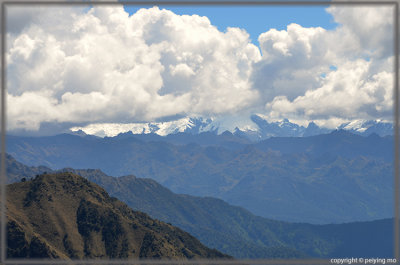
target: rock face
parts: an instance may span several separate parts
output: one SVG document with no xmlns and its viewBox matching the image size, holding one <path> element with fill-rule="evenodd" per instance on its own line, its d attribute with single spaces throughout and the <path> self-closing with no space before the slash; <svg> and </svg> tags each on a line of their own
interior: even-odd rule
<svg viewBox="0 0 400 265">
<path fill-rule="evenodd" d="M 200 243 L 196 238 L 174 226 L 150 218 L 147 214 L 131 210 L 128 206 L 114 198 L 110 197 L 101 187 L 77 175 L 67 173 L 48 174 L 40 175 L 32 180 L 8 185 L 7 189 L 8 247 L 7 252 L 8 258 L 35 258 L 88 259 L 131 258 L 162 258 L 175 259 L 208 258 L 231 258 L 217 251 L 210 249 Z"/>
</svg>

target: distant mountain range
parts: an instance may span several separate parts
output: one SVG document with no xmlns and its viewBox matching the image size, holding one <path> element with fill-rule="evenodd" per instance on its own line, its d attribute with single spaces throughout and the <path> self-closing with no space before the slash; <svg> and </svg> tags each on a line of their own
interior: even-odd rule
<svg viewBox="0 0 400 265">
<path fill-rule="evenodd" d="M 200 196 L 209 196 L 222 199 L 234 205 L 241 206 L 260 216 L 286 221 L 322 224 L 372 220 L 390 217 L 392 213 L 393 197 L 393 141 L 391 136 L 381 137 L 375 134 L 366 137 L 357 135 L 341 130 L 328 134 L 306 137 L 275 137 L 255 143 L 248 143 L 241 138 L 230 133 L 219 135 L 204 133 L 194 135 L 183 133 L 168 136 L 123 134 L 116 137 L 101 138 L 93 136 L 80 136 L 64 134 L 50 137 L 7 137 L 7 151 L 19 161 L 31 166 L 43 165 L 55 169 L 67 167 L 76 168 L 97 168 L 110 175 L 119 176 L 134 174 L 142 178 L 152 178 L 174 192 Z"/>
<path fill-rule="evenodd" d="M 58 256 L 67 255 L 75 255 L 75 257 L 89 257 L 95 253 L 104 257 L 111 257 L 107 253 L 101 252 L 102 245 L 96 249 L 90 248 L 87 253 L 82 250 L 85 245 L 94 246 L 93 237 L 88 238 L 83 231 L 87 230 L 94 235 L 104 234 L 106 227 L 101 214 L 110 210 L 118 214 L 117 223 L 123 205 L 110 198 L 95 185 L 84 181 L 67 172 L 72 172 L 100 185 L 111 195 L 121 200 L 134 209 L 147 213 L 152 217 L 175 225 L 197 237 L 202 243 L 238 258 L 293 258 L 316 257 L 392 257 L 392 233 L 393 221 L 389 219 L 365 222 L 331 225 L 316 225 L 281 222 L 255 216 L 242 208 L 230 205 L 221 200 L 209 197 L 199 197 L 175 194 L 153 180 L 126 176 L 117 178 L 108 176 L 99 170 L 79 170 L 68 168 L 59 171 L 62 173 L 34 177 L 33 181 L 27 181 L 10 186 L 9 204 L 19 208 L 17 212 L 11 211 L 11 216 L 18 216 L 18 226 L 13 218 L 10 224 L 12 242 L 10 252 L 15 258 L 29 245 L 26 239 L 32 236 L 28 231 L 23 238 L 21 232 L 34 230 L 36 236 L 32 243 L 35 247 L 38 240 L 46 247 L 45 241 L 57 247 Z M 136 233 L 142 235 L 148 233 L 161 233 L 157 242 L 162 242 L 163 237 L 168 236 L 172 227 L 150 219 L 143 214 L 134 211 L 134 221 L 140 216 L 139 222 L 145 225 L 137 228 Z M 17 176 L 28 178 L 46 168 L 35 169 L 24 165 L 7 156 L 7 173 L 12 172 Z M 208 252 L 186 234 L 184 243 L 190 245 L 191 249 L 173 254 L 178 256 L 184 253 L 202 253 L 202 255 L 221 255 L 214 251 Z M 119 244 L 109 250 L 114 256 L 126 253 Z M 166 249 L 155 244 L 150 252 L 146 252 L 148 257 Z M 41 226 L 43 219 L 50 220 L 45 230 Z M 74 227 L 75 214 L 77 222 L 78 231 L 67 228 Z M 82 218 L 93 216 L 93 212 L 100 214 L 99 218 Z M 83 238 L 83 244 L 77 244 L 79 238 Z M 144 251 L 136 249 L 135 255 Z M 121 234 L 117 234 L 108 236 L 121 237 Z M 168 254 L 172 255 L 173 250 L 169 250 Z M 69 216 L 68 220 L 64 220 L 64 216 Z M 51 169 L 47 168 L 48 172 L 53 172 Z M 125 216 L 127 210 L 122 210 Z M 12 181 L 19 181 L 17 177 Z M 64 225 L 60 226 L 61 219 Z M 153 223 L 150 227 L 147 222 Z M 101 201 L 101 206 L 96 202 Z M 124 231 L 129 236 L 130 232 Z M 99 227 L 97 231 L 94 227 Z"/>
<path fill-rule="evenodd" d="M 213 132 L 217 133 L 219 128 L 218 124 L 215 123 L 213 119 L 208 118 L 208 119 L 200 117 L 188 117 L 166 122 L 152 122 L 138 123 L 116 124 L 96 124 L 90 125 L 84 128 L 76 127 L 70 129 L 78 135 L 87 134 L 94 135 L 102 137 L 106 136 L 111 137 L 118 135 L 119 133 L 130 132 L 134 134 L 155 134 L 163 136 L 179 133 L 183 133 L 198 134 L 204 132 Z M 83 132 L 84 129 L 87 133 Z"/>
<path fill-rule="evenodd" d="M 162 258 L 177 259 L 200 258 L 228 258 L 230 257 L 214 249 L 210 249 L 201 244 L 196 238 L 176 227 L 153 219 L 141 212 L 133 211 L 115 198 L 111 198 L 101 187 L 79 176 L 68 173 L 43 174 L 27 181 L 8 185 L 7 190 L 8 247 L 7 252 L 7 258 L 14 258 L 101 259 L 120 258 Z"/>
<path fill-rule="evenodd" d="M 304 137 L 330 133 L 334 130 L 320 127 L 315 122 L 310 122 L 307 127 L 301 126 L 291 122 L 287 119 L 277 122 L 269 122 L 261 116 L 252 114 L 251 119 L 257 126 L 256 135 L 262 140 L 272 137 Z M 364 136 L 368 136 L 374 133 L 381 136 L 393 135 L 393 124 L 388 122 L 368 120 L 356 120 L 354 121 L 345 123 L 337 127 L 335 130 L 342 130 L 348 131 L 348 132 Z M 240 131 L 246 135 L 246 131 Z"/>
<path fill-rule="evenodd" d="M 105 136 L 112 137 L 125 132 L 131 132 L 138 135 L 143 134 L 156 134 L 161 136 L 165 136 L 180 133 L 198 134 L 206 132 L 211 132 L 217 134 L 221 134 L 227 130 L 236 135 L 252 141 L 258 141 L 274 137 L 304 137 L 322 134 L 330 133 L 333 129 L 322 128 L 312 121 L 306 127 L 293 123 L 286 119 L 279 121 L 269 122 L 263 115 L 251 115 L 247 125 L 230 129 L 225 128 L 218 120 L 209 118 L 195 117 L 189 117 L 167 122 L 157 122 L 139 123 L 121 124 L 117 125 L 113 124 L 94 124 L 84 128 L 79 127 L 71 128 L 75 133 L 80 134 L 84 133 L 83 130 L 88 134 L 104 137 Z M 388 122 L 373 120 L 353 120 L 355 121 L 345 123 L 337 127 L 338 130 L 342 129 L 359 135 L 368 136 L 373 133 L 380 135 L 380 136 L 393 135 L 393 124 Z"/>
</svg>

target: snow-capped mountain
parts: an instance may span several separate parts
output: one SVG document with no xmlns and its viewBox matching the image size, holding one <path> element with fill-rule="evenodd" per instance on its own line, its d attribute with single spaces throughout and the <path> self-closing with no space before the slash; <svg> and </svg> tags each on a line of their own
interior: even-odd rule
<svg viewBox="0 0 400 265">
<path fill-rule="evenodd" d="M 246 121 L 240 120 L 240 126 L 226 126 L 226 121 L 212 118 L 194 117 L 187 117 L 172 121 L 162 122 L 137 123 L 121 124 L 110 124 L 106 123 L 98 124 L 93 124 L 83 127 L 75 127 L 70 130 L 74 132 L 83 132 L 90 135 L 114 137 L 122 133 L 131 132 L 134 134 L 155 134 L 164 136 L 183 132 L 193 134 L 199 134 L 203 132 L 211 132 L 217 134 L 221 134 L 228 130 L 235 135 L 253 141 L 263 140 L 272 137 L 304 137 L 329 133 L 334 129 L 322 128 L 311 120 L 307 127 L 291 122 L 287 119 L 279 121 L 270 122 L 263 116 L 258 114 L 254 114 Z M 338 130 L 344 130 L 361 135 L 366 136 L 375 133 L 381 136 L 389 135 L 393 135 L 393 127 L 392 123 L 375 120 L 356 120 L 341 125 L 336 128 Z"/>
<path fill-rule="evenodd" d="M 87 134 L 103 137 L 113 137 L 122 133 L 131 132 L 134 134 L 157 134 L 161 136 L 165 136 L 171 134 L 175 134 L 181 132 L 185 132 L 193 134 L 197 134 L 202 132 L 209 131 L 213 132 L 217 130 L 212 119 L 205 119 L 201 117 L 186 117 L 178 120 L 163 122 L 135 123 L 120 124 L 110 123 L 105 123 L 91 124 L 84 127 L 74 127 L 70 129 L 73 132 L 77 132 L 82 131 Z"/>
<path fill-rule="evenodd" d="M 264 139 L 272 137 L 304 137 L 329 133 L 334 129 L 331 129 L 320 127 L 312 121 L 306 127 L 290 122 L 287 118 L 280 121 L 272 122 L 268 122 L 268 120 L 261 115 L 252 115 L 251 119 L 257 126 L 259 130 L 251 131 L 235 131 L 236 135 L 246 136 L 250 139 Z M 375 133 L 381 136 L 392 135 L 393 133 L 393 125 L 392 123 L 379 120 L 355 120 L 350 122 L 344 123 L 337 127 L 336 130 L 345 130 L 357 134 L 365 136 Z"/>
<path fill-rule="evenodd" d="M 367 136 L 373 133 L 375 133 L 381 136 L 392 135 L 393 135 L 393 129 L 394 131 L 393 124 L 391 123 L 378 120 L 356 120 L 343 124 L 338 127 L 338 129 L 342 129 L 356 134 Z"/>
<path fill-rule="evenodd" d="M 294 136 L 298 136 L 302 135 L 305 129 L 304 127 L 290 122 L 288 119 L 283 119 L 282 121 L 274 122 L 269 122 L 264 118 L 259 115 L 252 115 L 251 120 L 257 125 L 259 129 L 258 131 L 262 139 L 279 136 L 286 137 Z"/>
<path fill-rule="evenodd" d="M 316 135 L 325 133 L 329 133 L 331 130 L 325 128 L 321 128 L 313 122 L 310 122 L 308 126 L 306 127 L 290 122 L 287 118 L 280 121 L 272 122 L 268 122 L 268 120 L 260 115 L 255 114 L 250 117 L 252 122 L 258 126 L 257 130 L 245 131 L 237 129 L 234 133 L 236 135 L 245 137 L 251 140 L 261 140 L 266 139 L 272 137 L 299 137 Z"/>
<path fill-rule="evenodd" d="M 331 129 L 323 128 L 319 127 L 317 124 L 312 121 L 311 121 L 305 129 L 302 136 L 305 137 L 328 133 L 332 131 Z"/>
</svg>

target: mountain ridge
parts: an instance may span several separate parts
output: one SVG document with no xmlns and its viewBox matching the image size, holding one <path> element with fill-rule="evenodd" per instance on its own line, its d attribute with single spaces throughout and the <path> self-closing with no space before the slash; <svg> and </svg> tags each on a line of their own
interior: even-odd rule
<svg viewBox="0 0 400 265">
<path fill-rule="evenodd" d="M 392 222 L 390 219 L 355 223 L 322 225 L 298 224 L 266 219 L 252 214 L 243 208 L 231 205 L 219 199 L 208 197 L 198 197 L 181 194 L 175 194 L 155 181 L 150 179 L 137 178 L 133 175 L 116 178 L 109 176 L 97 169 L 83 170 L 67 168 L 61 171 L 77 174 L 105 188 L 110 195 L 118 198 L 128 204 L 131 208 L 148 213 L 152 217 L 177 226 L 197 237 L 202 243 L 238 258 L 246 258 L 311 257 L 342 257 L 358 255 L 362 256 L 371 255 L 389 257 L 391 248 Z M 370 230 L 377 233 L 369 233 Z"/>
<path fill-rule="evenodd" d="M 122 124 L 94 124 L 83 127 L 74 127 L 70 129 L 73 133 L 82 135 L 84 133 L 105 137 L 113 137 L 123 133 L 130 132 L 135 135 L 154 134 L 161 136 L 173 135 L 179 133 L 186 133 L 194 135 L 206 132 L 217 134 L 221 134 L 226 131 L 254 142 L 267 139 L 271 137 L 303 137 L 329 133 L 332 131 L 342 129 L 357 134 L 365 136 L 375 133 L 381 136 L 393 135 L 393 123 L 377 120 L 355 120 L 343 123 L 332 129 L 318 126 L 314 121 L 310 121 L 307 126 L 299 125 L 290 121 L 286 118 L 279 121 L 270 121 L 262 115 L 258 114 L 252 114 L 247 121 L 240 121 L 248 125 L 236 126 L 231 128 L 224 126 L 225 121 L 214 118 L 194 117 L 185 117 L 177 120 L 162 122 L 150 122 Z"/>
<path fill-rule="evenodd" d="M 377 135 L 361 136 L 344 131 L 336 131 L 329 134 L 306 137 L 275 137 L 253 144 L 249 144 L 231 140 L 236 138 L 231 134 L 220 135 L 215 137 L 215 145 L 203 145 L 190 141 L 191 137 L 177 144 L 158 138 L 146 141 L 131 135 L 109 138 L 85 137 L 70 135 L 32 138 L 22 137 L 7 137 L 7 151 L 19 161 L 32 166 L 43 165 L 56 169 L 68 167 L 75 168 L 99 168 L 108 175 L 117 176 L 129 175 L 133 172 L 140 178 L 151 178 L 175 192 L 201 196 L 218 197 L 234 205 L 241 206 L 256 214 L 269 218 L 297 222 L 319 223 L 370 220 L 388 217 L 392 210 L 393 142 L 391 137 L 381 137 Z"/>
<path fill-rule="evenodd" d="M 145 213 L 133 211 L 125 204 L 109 196 L 104 189 L 82 177 L 68 172 L 39 175 L 30 180 L 7 185 L 8 248 L 7 252 L 9 258 L 73 258 L 80 259 L 87 258 L 91 259 L 106 258 L 166 258 L 177 259 L 200 258 L 231 258 L 216 250 L 210 249 L 201 244 L 196 238 L 178 228 L 151 218 Z"/>
</svg>

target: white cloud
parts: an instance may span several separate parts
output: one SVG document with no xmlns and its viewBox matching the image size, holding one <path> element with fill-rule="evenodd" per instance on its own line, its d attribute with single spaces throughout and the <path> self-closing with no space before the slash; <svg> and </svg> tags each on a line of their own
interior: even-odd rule
<svg viewBox="0 0 400 265">
<path fill-rule="evenodd" d="M 249 42 L 249 36 L 244 29 L 230 28 L 220 33 L 207 17 L 182 15 L 158 8 L 142 9 L 130 17 L 121 7 L 109 7 L 98 7 L 87 10 L 80 8 L 41 8 L 9 9 L 8 16 L 11 21 L 8 38 L 8 129 L 38 130 L 43 122 L 87 124 L 98 123 L 130 123 L 186 115 L 224 116 L 263 111 L 269 118 L 288 118 L 301 121 L 311 119 L 318 120 L 320 124 L 333 124 L 344 120 L 360 118 L 389 118 L 392 108 L 392 41 L 391 8 L 375 8 L 331 7 L 327 9 L 340 25 L 335 30 L 326 30 L 320 27 L 306 28 L 294 23 L 287 26 L 286 30 L 271 29 L 259 36 L 260 49 Z"/>
<path fill-rule="evenodd" d="M 373 117 L 383 117 L 390 120 L 392 110 L 393 74 L 387 72 L 383 72 L 370 76 L 369 69 L 372 62 L 361 60 L 348 62 L 342 65 L 335 71 L 330 72 L 324 80 L 322 86 L 314 90 L 307 91 L 304 95 L 296 97 L 294 100 L 289 100 L 284 96 L 275 97 L 273 101 L 266 104 L 266 107 L 271 117 L 306 117 L 312 120 L 320 120 L 324 118 L 331 117 L 345 119 L 358 119 L 362 118 L 367 119 Z"/>
<path fill-rule="evenodd" d="M 376 119 L 381 118 L 390 120 L 392 116 L 393 77 L 392 28 L 392 8 L 348 7 L 332 7 L 327 10 L 335 17 L 335 21 L 340 24 L 336 29 L 328 31 L 320 28 L 304 28 L 296 24 L 289 25 L 286 30 L 279 31 L 272 29 L 260 35 L 259 40 L 263 55 L 263 59 L 254 66 L 253 80 L 256 86 L 261 92 L 265 106 L 265 112 L 270 119 L 286 118 L 325 121 L 318 124 L 337 125 L 342 121 L 361 118 L 370 119 Z"/>
<path fill-rule="evenodd" d="M 333 54 L 327 53 L 324 47 L 325 43 L 326 30 L 319 28 L 304 28 L 297 24 L 289 24 L 286 30 L 279 31 L 272 29 L 260 35 L 259 40 L 260 45 L 263 56 L 261 61 L 257 62 L 254 67 L 253 77 L 255 87 L 262 92 L 264 102 L 268 102 L 277 96 L 285 96 L 291 99 L 304 94 L 308 90 L 317 88 L 320 80 L 319 76 L 328 69 L 330 64 L 334 63 L 335 59 Z"/>
<path fill-rule="evenodd" d="M 170 71 L 172 76 L 182 75 L 181 76 L 189 77 L 195 75 L 195 73 L 188 65 L 184 63 L 180 63 L 180 64 L 173 66 L 175 65 L 170 65 Z"/>
<path fill-rule="evenodd" d="M 343 40 L 347 39 L 345 42 L 338 43 L 341 50 L 346 50 L 343 44 L 348 44 L 351 42 L 354 47 L 347 47 L 353 50 L 352 52 L 357 55 L 361 53 L 367 53 L 374 57 L 385 57 L 393 55 L 393 40 L 394 34 L 393 30 L 394 14 L 394 7 L 380 6 L 365 6 L 349 7 L 345 8 L 337 6 L 332 6 L 327 9 L 328 12 L 332 14 L 336 22 L 343 25 L 337 29 L 337 33 L 343 36 Z M 354 53 L 357 51 L 353 48 L 358 48 L 358 53 Z"/>
<path fill-rule="evenodd" d="M 224 33 L 218 31 L 206 17 L 195 16 L 180 16 L 168 11 L 157 8 L 141 9 L 131 17 L 121 8 L 112 8 L 98 7 L 85 12 L 81 10 L 70 10 L 68 17 L 64 19 L 45 12 L 40 12 L 40 19 L 31 14 L 31 23 L 26 22 L 16 33 L 10 32 L 8 55 L 8 92 L 11 98 L 9 106 L 9 121 L 20 120 L 9 124 L 9 129 L 24 128 L 35 130 L 41 122 L 123 122 L 149 120 L 180 114 L 216 114 L 233 112 L 251 104 L 257 97 L 257 91 L 252 88 L 249 79 L 253 62 L 260 59 L 259 50 L 249 42 L 249 36 L 245 31 L 233 28 Z M 42 91 L 47 91 L 48 103 L 42 106 L 46 111 L 29 111 L 30 106 L 20 102 L 27 102 L 29 96 L 33 100 L 42 95 Z"/>
</svg>

